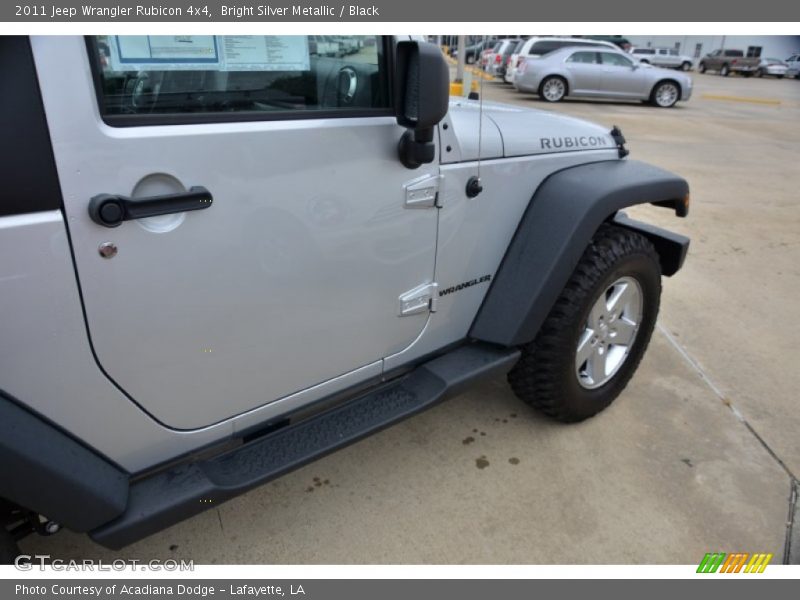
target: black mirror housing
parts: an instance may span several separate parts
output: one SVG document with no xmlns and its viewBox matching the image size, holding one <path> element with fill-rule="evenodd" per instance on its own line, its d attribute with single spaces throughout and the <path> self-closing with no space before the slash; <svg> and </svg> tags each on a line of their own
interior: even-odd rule
<svg viewBox="0 0 800 600">
<path fill-rule="evenodd" d="M 397 123 L 411 129 L 421 129 L 433 127 L 443 119 L 448 112 L 449 92 L 449 69 L 440 48 L 433 43 L 412 41 L 400 41 L 396 48 L 396 71 L 395 102 Z"/>
<path fill-rule="evenodd" d="M 400 140 L 399 151 L 401 162 L 408 168 L 414 169 L 435 159 L 435 146 L 433 140 L 433 128 L 447 115 L 449 99 L 449 69 L 440 48 L 434 44 L 414 41 L 400 41 L 396 47 L 396 67 L 394 93 L 394 103 L 397 122 L 409 130 Z"/>
</svg>

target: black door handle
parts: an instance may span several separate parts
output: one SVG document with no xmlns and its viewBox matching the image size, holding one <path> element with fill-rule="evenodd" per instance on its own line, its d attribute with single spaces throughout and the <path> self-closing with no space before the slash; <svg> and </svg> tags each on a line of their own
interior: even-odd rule
<svg viewBox="0 0 800 600">
<path fill-rule="evenodd" d="M 131 198 L 119 195 L 100 194 L 91 198 L 88 209 L 90 217 L 94 222 L 107 227 L 117 227 L 124 221 L 179 212 L 204 209 L 210 207 L 213 202 L 212 194 L 203 186 L 193 186 L 186 192 L 139 198 Z"/>
</svg>

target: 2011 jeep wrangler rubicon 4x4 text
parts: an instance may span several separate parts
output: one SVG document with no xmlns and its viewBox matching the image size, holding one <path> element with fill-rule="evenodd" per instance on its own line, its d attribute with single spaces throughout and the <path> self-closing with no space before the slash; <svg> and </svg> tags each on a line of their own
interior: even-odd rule
<svg viewBox="0 0 800 600">
<path fill-rule="evenodd" d="M 349 53 L 330 57 L 311 54 L 306 36 L 0 37 L 4 92 L 0 96 L 0 129 L 4 142 L 0 212 L 0 479 L 6 560 L 21 535 L 67 527 L 113 549 L 122 547 L 430 407 L 480 377 L 507 375 L 520 399 L 561 421 L 581 421 L 610 405 L 631 378 L 648 344 L 659 307 L 661 279 L 681 269 L 689 239 L 627 218 L 620 209 L 643 202 L 688 212 L 688 184 L 669 172 L 627 158 L 622 133 L 558 114 L 448 98 L 449 70 L 439 48 L 407 37 L 351 36 Z"/>
</svg>

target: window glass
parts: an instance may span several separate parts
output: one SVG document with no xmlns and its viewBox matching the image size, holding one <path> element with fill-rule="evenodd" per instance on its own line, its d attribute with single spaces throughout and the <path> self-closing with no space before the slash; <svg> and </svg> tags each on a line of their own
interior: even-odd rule
<svg viewBox="0 0 800 600">
<path fill-rule="evenodd" d="M 595 52 L 590 52 L 575 52 L 568 58 L 567 62 L 573 63 L 592 64 L 598 64 L 596 59 L 597 53 Z"/>
<path fill-rule="evenodd" d="M 630 67 L 632 64 L 631 60 L 626 57 L 619 54 L 604 52 L 601 53 L 602 59 L 602 64 L 606 65 Z"/>
<path fill-rule="evenodd" d="M 98 76 L 101 111 L 105 116 L 128 115 L 171 115 L 228 114 L 251 113 L 265 116 L 290 112 L 338 111 L 363 113 L 367 109 L 384 109 L 389 106 L 386 64 L 380 36 L 96 36 L 91 46 Z"/>
<path fill-rule="evenodd" d="M 529 55 L 543 55 L 566 46 L 573 45 L 571 42 L 563 41 L 540 41 L 533 44 L 529 51 Z"/>
<path fill-rule="evenodd" d="M 636 54 L 648 55 L 652 55 L 656 53 L 654 49 L 637 49 L 633 52 Z"/>
</svg>

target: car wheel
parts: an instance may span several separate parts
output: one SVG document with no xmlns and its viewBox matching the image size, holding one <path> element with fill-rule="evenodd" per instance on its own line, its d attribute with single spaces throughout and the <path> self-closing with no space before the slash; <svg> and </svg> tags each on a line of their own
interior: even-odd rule
<svg viewBox="0 0 800 600">
<path fill-rule="evenodd" d="M 475 57 L 470 55 L 469 54 L 466 58 L 466 63 L 469 64 L 474 64 L 475 62 Z"/>
<path fill-rule="evenodd" d="M 661 289 L 660 268 L 657 254 L 651 243 L 640 234 L 615 226 L 603 225 L 595 235 L 534 341 L 522 348 L 521 358 L 508 375 L 511 388 L 520 399 L 555 419 L 566 422 L 577 422 L 595 415 L 611 404 L 625 387 L 635 371 L 649 342 L 659 308 Z"/>
<path fill-rule="evenodd" d="M 669 108 L 675 105 L 680 97 L 680 90 L 677 83 L 670 81 L 664 81 L 657 84 L 653 89 L 651 94 L 650 101 L 655 105 L 662 108 Z"/>
<path fill-rule="evenodd" d="M 539 88 L 538 94 L 540 98 L 548 102 L 556 102 L 560 101 L 566 96 L 567 90 L 567 83 L 562 77 L 556 76 L 549 76 L 542 81 Z"/>
<path fill-rule="evenodd" d="M 780 79 L 784 78 L 784 75 L 776 75 L 777 80 L 778 79 Z"/>
<path fill-rule="evenodd" d="M 681 65 L 681 70 L 684 71 L 689 71 L 691 68 L 691 63 L 687 61 L 684 61 Z"/>
<path fill-rule="evenodd" d="M 706 67 L 705 63 L 701 62 L 698 66 L 698 72 L 702 74 L 706 72 Z"/>
<path fill-rule="evenodd" d="M 755 73 L 756 77 L 760 78 L 764 76 L 764 72 L 763 69 L 758 69 Z"/>
<path fill-rule="evenodd" d="M 727 64 L 723 64 L 720 69 L 719 74 L 722 76 L 726 77 L 730 74 L 730 70 L 728 65 Z"/>
</svg>

